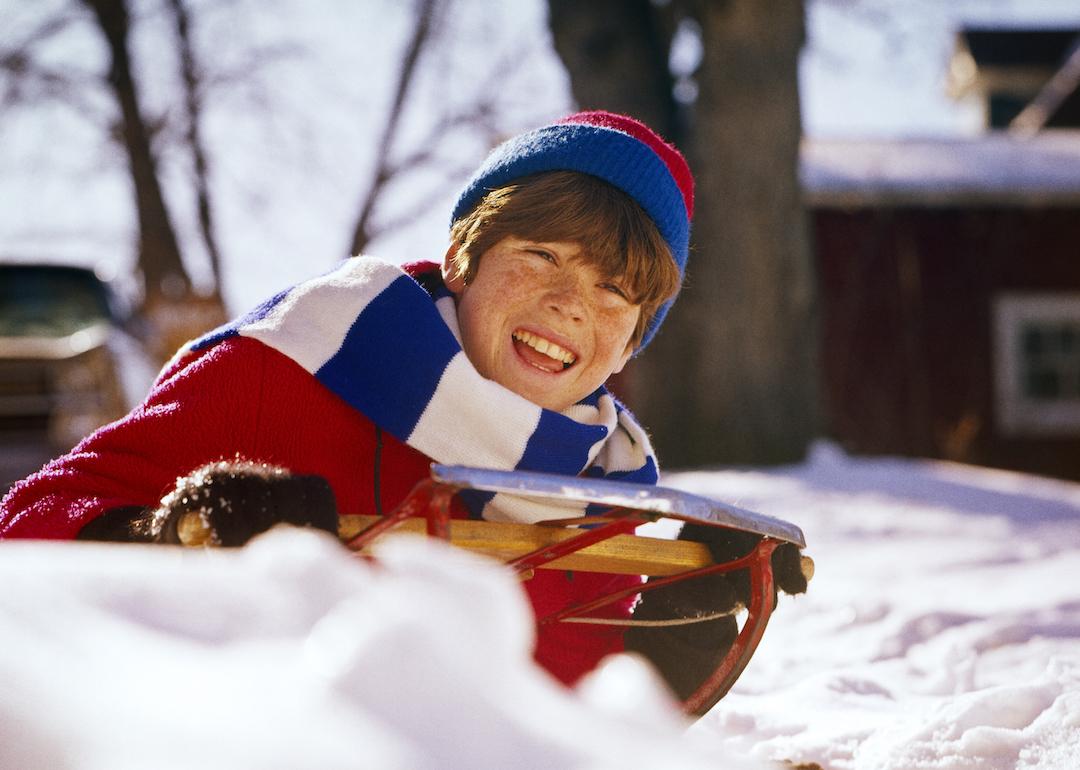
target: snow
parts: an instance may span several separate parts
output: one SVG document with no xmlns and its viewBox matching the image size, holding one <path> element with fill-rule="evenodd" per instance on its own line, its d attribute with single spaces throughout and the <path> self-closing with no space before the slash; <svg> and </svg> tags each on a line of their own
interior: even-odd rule
<svg viewBox="0 0 1080 770">
<path fill-rule="evenodd" d="M 1041 201 L 1067 205 L 1080 199 L 1080 131 L 1056 131 L 1023 140 L 1000 132 L 975 139 L 867 140 L 805 139 L 800 151 L 800 175 L 806 201 L 816 204 L 865 205 L 870 202 L 924 206 L 952 202 L 1004 203 Z"/>
<path fill-rule="evenodd" d="M 708 737 L 724 755 L 817 763 L 826 768 L 893 770 L 924 768 L 1080 768 L 1080 485 L 1016 474 L 929 461 L 851 459 L 823 444 L 806 465 L 777 472 L 737 471 L 680 474 L 665 481 L 691 491 L 718 496 L 791 520 L 803 527 L 817 570 L 806 596 L 783 598 L 757 653 L 735 689 L 691 730 Z"/>
<path fill-rule="evenodd" d="M 707 756 L 683 744 L 682 722 L 643 664 L 628 658 L 615 659 L 574 695 L 531 664 L 532 623 L 517 583 L 505 570 L 444 546 L 406 538 L 383 551 L 378 567 L 358 560 L 324 535 L 295 531 L 271 533 L 239 552 L 192 552 L 150 547 L 84 544 L 2 543 L 0 567 L 0 768 L 295 768 L 299 767 L 456 768 L 705 768 Z"/>
<path fill-rule="evenodd" d="M 781 759 L 831 769 L 1076 768 L 1080 762 L 1080 485 L 940 462 L 851 458 L 822 443 L 804 465 L 778 469 L 726 469 L 670 474 L 664 483 L 793 521 L 803 528 L 818 569 L 806 596 L 783 597 L 756 656 L 730 694 L 693 726 L 676 714 L 672 703 L 640 659 L 616 655 L 574 691 L 564 689 L 531 663 L 532 625 L 516 581 L 504 568 L 436 543 L 406 537 L 387 545 L 377 565 L 357 560 L 323 535 L 275 530 L 238 552 L 188 552 L 163 548 L 75 543 L 0 542 L 0 767 L 46 768 L 367 766 L 383 768 L 547 767 L 618 768 L 773 767 Z"/>
</svg>

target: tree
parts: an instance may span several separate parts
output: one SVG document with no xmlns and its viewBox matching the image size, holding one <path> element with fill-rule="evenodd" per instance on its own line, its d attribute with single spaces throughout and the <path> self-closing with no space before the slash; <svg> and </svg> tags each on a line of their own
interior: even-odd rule
<svg viewBox="0 0 1080 770">
<path fill-rule="evenodd" d="M 214 282 L 208 295 L 194 291 L 159 170 L 158 155 L 161 144 L 168 142 L 170 115 L 147 115 L 141 102 L 138 70 L 131 53 L 134 23 L 127 0 L 77 0 L 45 13 L 27 35 L 9 34 L 0 46 L 0 76 L 3 82 L 2 102 L 5 107 L 37 106 L 44 99 L 67 105 L 95 124 L 121 147 L 131 188 L 136 225 L 136 256 L 142 292 L 141 314 L 147 323 L 142 326 L 148 344 L 161 359 L 167 358 L 179 344 L 224 320 L 225 314 L 221 294 L 221 258 L 213 230 L 213 211 L 209 188 L 209 159 L 200 131 L 203 100 L 201 72 L 191 37 L 192 20 L 185 0 L 168 0 L 166 7 L 174 19 L 172 42 L 179 62 L 183 129 L 176 133 L 176 145 L 190 158 L 199 227 L 210 261 Z M 104 76 L 91 75 L 74 65 L 55 64 L 43 48 L 74 26 L 90 24 L 97 30 L 107 52 Z M 116 109 L 102 109 L 101 93 L 106 93 Z"/>
<path fill-rule="evenodd" d="M 199 229 L 208 255 L 214 282 L 214 295 L 220 304 L 223 287 L 221 263 L 222 259 L 214 227 L 214 210 L 209 179 L 209 154 L 202 132 L 202 125 L 204 108 L 203 99 L 202 77 L 192 38 L 192 20 L 185 0 L 168 0 L 168 6 L 173 15 L 176 39 L 180 61 L 186 122 L 185 139 L 191 155 Z"/>
<path fill-rule="evenodd" d="M 126 0 L 83 0 L 93 13 L 109 51 L 107 82 L 115 98 L 120 114 L 120 136 L 127 156 L 136 203 L 138 227 L 138 259 L 145 287 L 145 305 L 184 298 L 192 291 L 190 279 L 184 267 L 176 235 L 164 198 L 150 141 L 150 134 L 141 109 L 129 51 L 130 18 Z"/>
<path fill-rule="evenodd" d="M 459 0 L 417 0 L 410 14 L 411 29 L 402 49 L 388 107 L 373 128 L 378 137 L 374 163 L 360 199 L 349 242 L 349 254 L 362 254 L 373 240 L 407 225 L 442 201 L 475 167 L 475 156 L 461 151 L 463 137 L 482 154 L 506 135 L 500 123 L 510 119 L 529 126 L 528 113 L 539 109 L 528 96 L 527 84 L 515 85 L 516 78 L 525 82 L 536 39 L 504 35 L 503 21 L 488 3 Z M 407 184 L 410 177 L 426 175 L 436 180 L 410 186 L 410 194 L 388 205 L 388 190 L 395 184 Z M 526 104 L 512 104 L 517 88 L 522 90 Z M 483 64 L 477 66 L 476 50 L 484 49 Z M 404 123 L 411 122 L 413 131 L 403 129 Z M 532 122 L 551 117 L 545 114 Z M 512 7 L 501 12 L 512 14 Z"/>
<path fill-rule="evenodd" d="M 658 115 L 653 124 L 681 145 L 695 173 L 697 189 L 691 253 L 685 289 L 648 353 L 633 364 L 627 397 L 652 431 L 662 459 L 671 467 L 720 463 L 777 463 L 799 460 L 818 431 L 816 289 L 797 177 L 798 147 L 801 133 L 797 83 L 797 59 L 804 35 L 802 3 L 785 0 L 671 0 L 668 4 L 600 2 L 572 5 L 564 0 L 549 0 L 556 47 L 570 72 L 574 94 L 581 107 Z M 668 56 L 656 56 L 654 48 L 670 53 L 675 34 L 698 29 L 702 57 L 696 73 L 697 98 L 683 98 L 684 117 L 662 120 L 671 97 L 663 76 L 642 69 L 668 68 Z M 653 108 L 637 106 L 645 93 L 652 94 Z M 636 58 L 616 53 L 640 47 L 645 53 Z M 573 25 L 592 34 L 567 35 Z"/>
<path fill-rule="evenodd" d="M 438 4 L 437 0 L 424 0 L 417 9 L 414 26 L 402 58 L 399 74 L 393 93 L 393 99 L 381 132 L 376 156 L 377 160 L 372 182 L 359 207 L 359 213 L 353 231 L 349 252 L 354 255 L 363 253 L 373 234 L 372 217 L 381 192 L 400 167 L 396 168 L 390 163 L 390 153 L 420 56 L 431 34 L 433 19 Z"/>
<path fill-rule="evenodd" d="M 549 0 L 551 26 L 556 49 L 571 75 L 574 97 L 583 108 L 619 104 L 619 111 L 637 117 L 672 138 L 677 129 L 677 106 L 674 99 L 672 75 L 668 66 L 668 57 L 673 31 L 670 17 L 648 0 L 595 0 L 586 4 L 573 0 Z"/>
</svg>

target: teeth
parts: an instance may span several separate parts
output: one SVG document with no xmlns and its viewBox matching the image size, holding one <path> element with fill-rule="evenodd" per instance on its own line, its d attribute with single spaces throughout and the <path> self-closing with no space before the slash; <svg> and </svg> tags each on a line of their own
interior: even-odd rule
<svg viewBox="0 0 1080 770">
<path fill-rule="evenodd" d="M 514 339 L 518 340 L 531 347 L 539 352 L 565 364 L 572 364 L 576 359 L 573 354 L 565 350 L 555 343 L 523 330 L 520 330 L 513 333 Z"/>
</svg>

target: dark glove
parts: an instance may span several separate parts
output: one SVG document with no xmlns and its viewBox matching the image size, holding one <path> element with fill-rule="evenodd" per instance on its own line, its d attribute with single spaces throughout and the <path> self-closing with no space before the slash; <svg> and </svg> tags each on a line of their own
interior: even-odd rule
<svg viewBox="0 0 1080 770">
<path fill-rule="evenodd" d="M 685 700 L 715 670 L 738 636 L 738 627 L 733 612 L 740 606 L 748 606 L 750 599 L 750 581 L 748 570 L 739 570 L 731 573 L 714 574 L 679 582 L 667 587 L 644 592 L 633 614 L 634 620 L 662 620 L 703 616 L 720 612 L 732 613 L 717 619 L 682 625 L 655 627 L 630 627 L 624 636 L 626 650 L 640 653 L 651 661 L 677 696 Z M 749 554 L 760 540 L 761 536 L 741 531 L 703 525 L 685 524 L 678 539 L 700 542 L 707 546 L 714 562 L 725 563 Z M 785 543 L 774 550 L 771 558 L 776 588 L 789 593 L 803 593 L 807 586 L 807 578 L 803 573 L 801 556 L 797 547 Z"/>
<path fill-rule="evenodd" d="M 315 475 L 294 475 L 279 467 L 242 461 L 213 463 L 177 480 L 176 486 L 154 510 L 131 507 L 112 509 L 85 527 L 79 535 L 81 539 L 103 539 L 195 545 L 241 546 L 254 536 L 280 523 L 320 529 L 337 535 L 338 517 L 333 491 L 323 477 Z"/>
<path fill-rule="evenodd" d="M 319 475 L 294 475 L 279 467 L 248 462 L 222 462 L 206 466 L 179 480 L 176 488 L 164 499 L 154 515 L 153 534 L 157 543 L 210 544 L 231 547 L 243 545 L 252 537 L 282 523 L 304 527 L 313 527 L 337 535 L 338 517 L 334 495 L 327 481 Z"/>
<path fill-rule="evenodd" d="M 138 506 L 125 506 L 107 510 L 100 516 L 87 523 L 76 536 L 76 540 L 119 542 L 148 542 L 152 539 L 146 533 L 146 523 L 153 510 Z"/>
<path fill-rule="evenodd" d="M 749 554 L 761 539 L 759 535 L 739 530 L 687 523 L 680 532 L 679 539 L 702 543 L 708 548 L 714 563 L 726 563 Z M 806 592 L 808 577 L 804 572 L 804 559 L 796 545 L 789 543 L 782 543 L 772 552 L 771 561 L 774 583 L 774 607 L 777 589 L 792 595 Z M 739 602 L 746 606 L 750 599 L 749 572 L 741 570 L 730 575 L 734 581 Z"/>
</svg>

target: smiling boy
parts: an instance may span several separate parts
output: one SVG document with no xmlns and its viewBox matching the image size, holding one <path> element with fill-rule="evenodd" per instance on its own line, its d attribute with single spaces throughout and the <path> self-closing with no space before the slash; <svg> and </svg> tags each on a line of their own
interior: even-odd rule
<svg viewBox="0 0 1080 770">
<path fill-rule="evenodd" d="M 623 367 L 639 347 L 660 304 L 675 294 L 680 281 L 679 269 L 666 243 L 635 201 L 596 177 L 570 171 L 549 171 L 486 194 L 471 212 L 457 220 L 451 231 L 452 243 L 443 264 L 444 285 L 457 296 L 457 315 L 464 351 L 480 373 L 543 407 L 560 412 L 594 392 Z"/>
<path fill-rule="evenodd" d="M 652 340 L 679 286 L 687 257 L 693 200 L 691 175 L 680 153 L 635 119 L 603 112 L 586 112 L 513 138 L 488 156 L 459 197 L 452 216 L 451 243 L 442 262 L 398 266 L 365 257 L 350 259 L 334 272 L 287 290 L 238 320 L 188 345 L 166 366 L 143 405 L 14 487 L 0 506 L 0 537 L 135 539 L 144 518 L 181 477 L 211 462 L 236 456 L 326 478 L 341 513 L 381 514 L 393 508 L 427 472 L 431 462 L 538 471 L 656 483 L 659 471 L 646 433 L 602 385 Z M 605 655 L 623 648 L 618 627 L 546 625 L 539 635 L 536 658 L 563 682 L 573 682 Z M 538 616 L 596 595 L 633 578 L 542 570 L 524 585 Z M 471 495 L 454 515 L 529 522 L 568 516 L 567 509 L 502 495 Z"/>
</svg>

